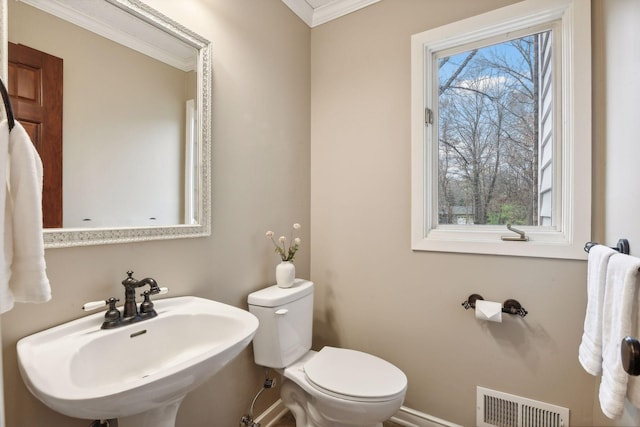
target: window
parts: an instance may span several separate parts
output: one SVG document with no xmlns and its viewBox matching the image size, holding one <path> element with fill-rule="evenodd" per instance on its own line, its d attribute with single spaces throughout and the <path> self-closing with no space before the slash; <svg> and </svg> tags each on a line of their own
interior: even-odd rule
<svg viewBox="0 0 640 427">
<path fill-rule="evenodd" d="M 590 46 L 590 10 L 588 2 L 573 0 L 530 0 L 412 36 L 412 249 L 545 257 L 582 258 L 586 255 L 582 249 L 590 234 L 591 117 Z M 518 236 L 505 228 L 508 223 L 526 232 L 527 241 L 502 240 L 502 236 Z"/>
</svg>

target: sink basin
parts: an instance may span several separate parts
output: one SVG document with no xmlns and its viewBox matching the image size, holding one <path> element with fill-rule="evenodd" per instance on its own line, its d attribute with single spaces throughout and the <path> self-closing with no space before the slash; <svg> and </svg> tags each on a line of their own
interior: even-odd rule
<svg viewBox="0 0 640 427">
<path fill-rule="evenodd" d="M 30 391 L 47 406 L 67 416 L 92 419 L 119 419 L 119 426 L 135 425 L 174 426 L 178 407 L 186 394 L 203 383 L 237 356 L 251 341 L 258 327 L 258 319 L 247 311 L 211 300 L 189 296 L 154 300 L 157 317 L 114 329 L 100 329 L 105 313 L 90 315 L 52 328 L 21 339 L 17 345 L 19 368 L 24 381 Z"/>
</svg>

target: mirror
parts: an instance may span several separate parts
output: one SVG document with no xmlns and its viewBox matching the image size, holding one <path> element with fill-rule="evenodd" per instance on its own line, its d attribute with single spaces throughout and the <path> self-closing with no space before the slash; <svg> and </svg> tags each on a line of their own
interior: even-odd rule
<svg viewBox="0 0 640 427">
<path fill-rule="evenodd" d="M 47 248 L 205 236 L 210 234 L 211 81 L 210 42 L 137 0 L 19 0 L 8 4 L 8 42 L 27 46 L 60 58 L 64 62 L 62 156 L 62 228 L 44 229 L 44 241 Z M 14 73 L 10 63 L 9 82 Z"/>
</svg>

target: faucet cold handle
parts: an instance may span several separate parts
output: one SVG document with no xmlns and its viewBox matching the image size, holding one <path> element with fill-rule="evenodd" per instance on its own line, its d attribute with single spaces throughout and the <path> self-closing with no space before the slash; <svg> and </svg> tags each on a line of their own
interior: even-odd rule
<svg viewBox="0 0 640 427">
<path fill-rule="evenodd" d="M 147 290 L 141 294 L 144 298 L 144 300 L 140 305 L 140 311 L 141 315 L 143 314 L 155 312 L 153 308 L 154 306 L 153 302 L 151 302 L 150 297 L 151 291 Z"/>
<path fill-rule="evenodd" d="M 154 304 L 150 299 L 150 295 L 159 295 L 164 294 L 168 292 L 168 288 L 164 287 L 160 288 L 150 289 L 144 292 L 140 295 L 143 296 L 144 300 L 140 305 L 140 315 L 151 315 L 151 318 L 157 314 L 154 309 Z"/>
<path fill-rule="evenodd" d="M 169 288 L 165 287 L 158 287 L 160 288 L 150 289 L 145 291 L 140 294 L 140 296 L 145 297 L 149 295 L 162 295 L 167 293 Z"/>
</svg>

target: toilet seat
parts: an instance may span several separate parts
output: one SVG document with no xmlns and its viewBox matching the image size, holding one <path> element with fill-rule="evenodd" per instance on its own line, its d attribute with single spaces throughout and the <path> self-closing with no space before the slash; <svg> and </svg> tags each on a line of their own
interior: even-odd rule
<svg viewBox="0 0 640 427">
<path fill-rule="evenodd" d="M 305 376 L 310 385 L 322 392 L 342 399 L 373 402 L 391 400 L 404 393 L 407 386 L 407 379 L 404 373 L 391 363 L 372 355 L 358 351 L 331 347 L 325 347 L 303 365 Z"/>
</svg>

